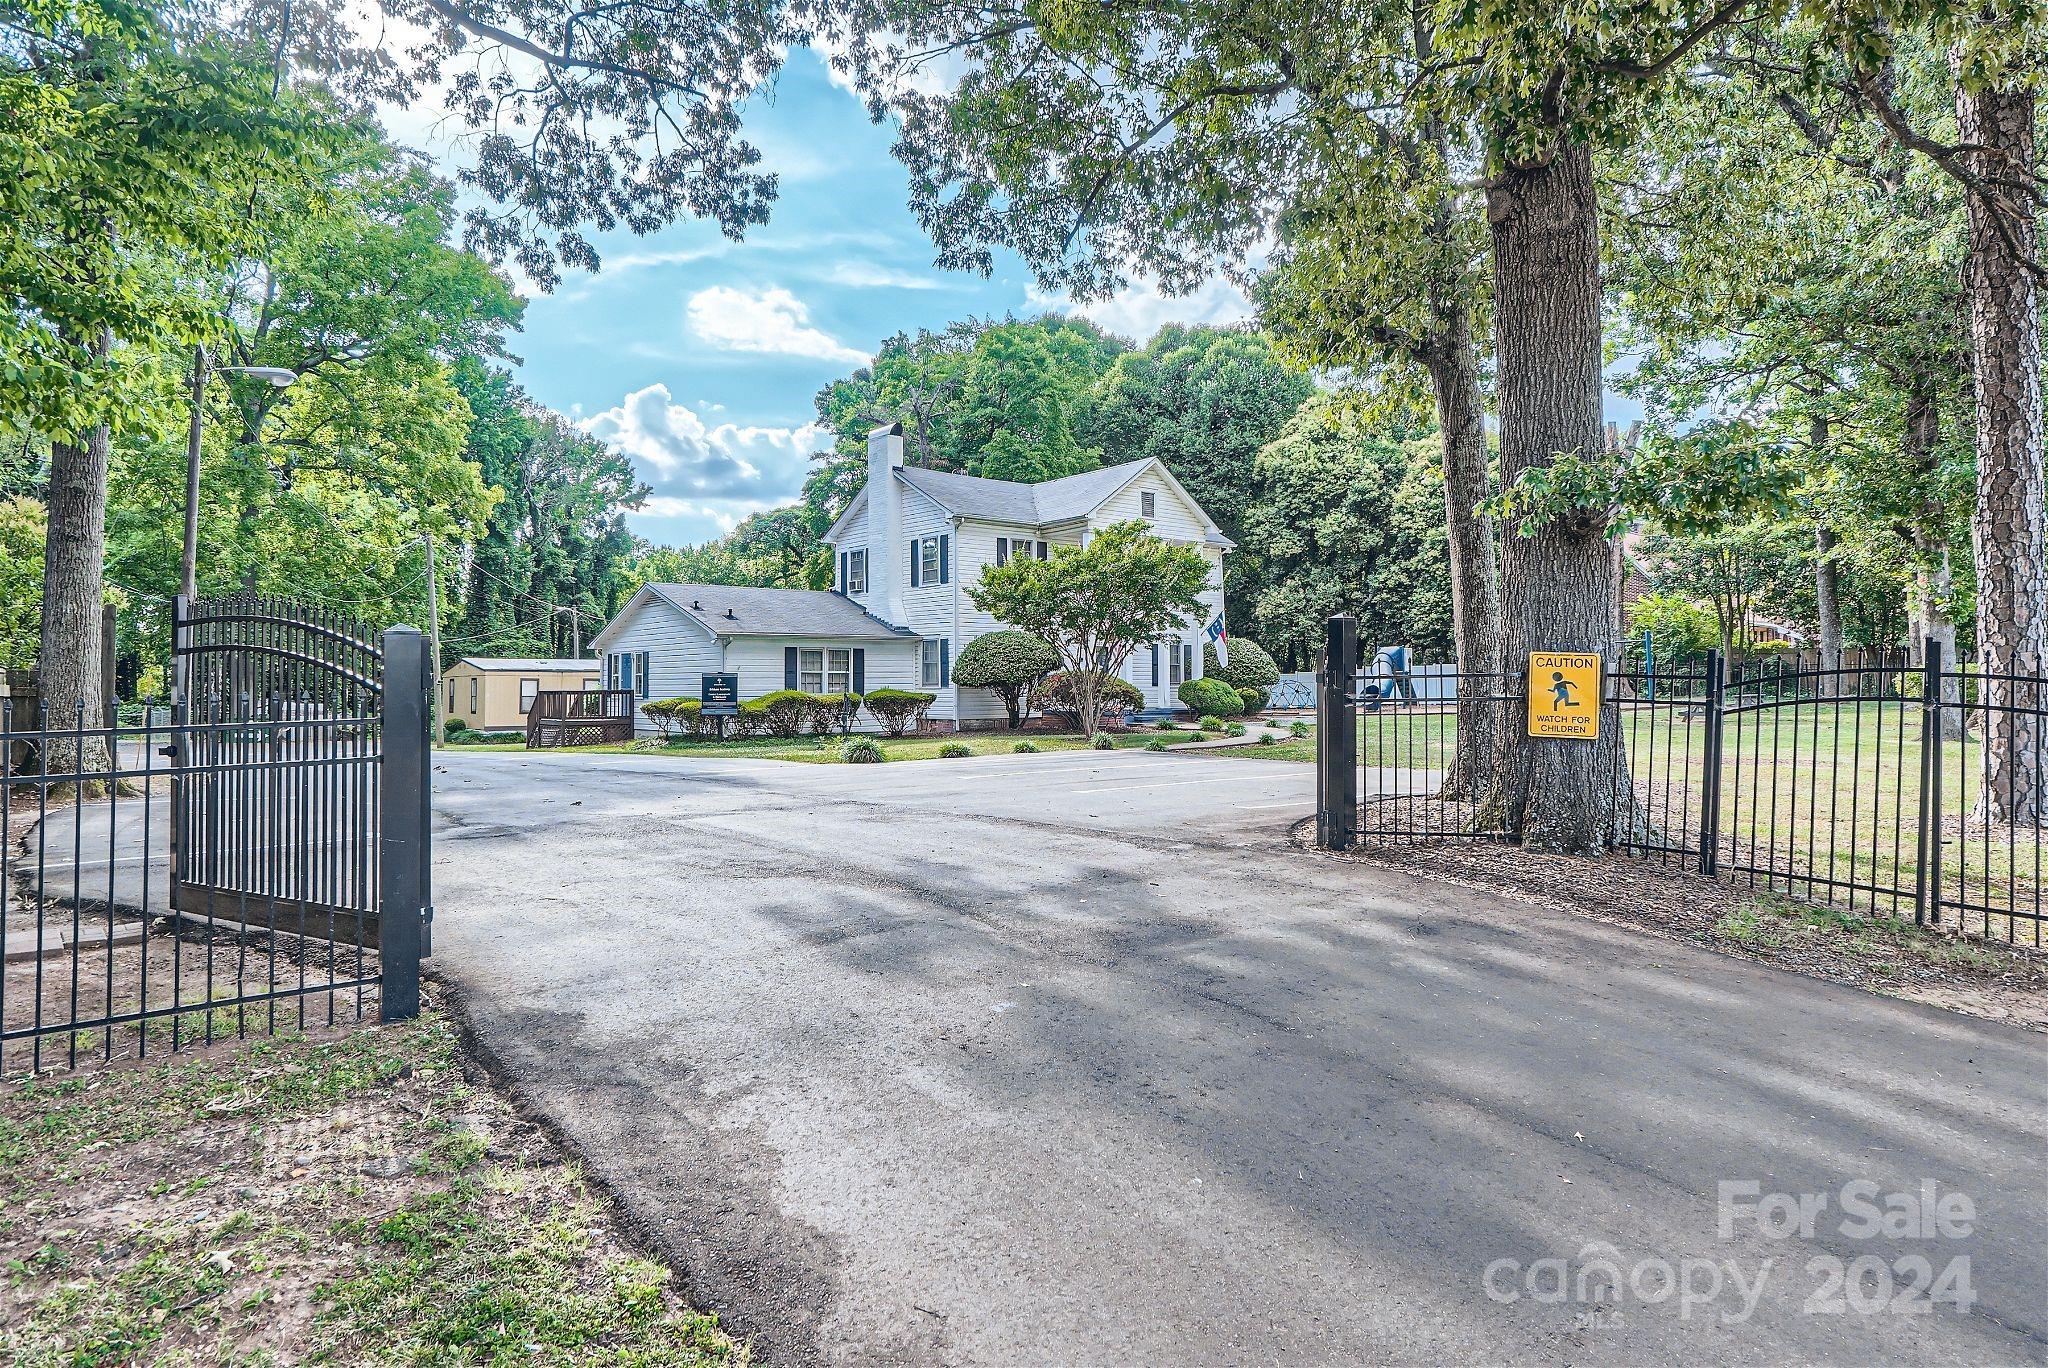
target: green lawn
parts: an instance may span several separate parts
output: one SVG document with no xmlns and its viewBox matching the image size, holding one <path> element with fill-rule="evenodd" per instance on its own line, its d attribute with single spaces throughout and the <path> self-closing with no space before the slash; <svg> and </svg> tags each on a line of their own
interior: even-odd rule
<svg viewBox="0 0 2048 1368">
<path fill-rule="evenodd" d="M 826 737 L 779 738 L 764 737 L 730 740 L 674 740 L 665 744 L 644 739 L 632 745 L 607 745 L 573 748 L 564 753 L 650 754 L 708 758 L 759 758 L 818 764 L 843 764 L 842 750 L 849 738 L 834 735 Z M 1014 753 L 1019 743 L 1026 743 L 1042 752 L 1085 750 L 1088 742 L 1077 734 L 1003 731 L 903 737 L 872 737 L 889 761 L 941 759 L 940 749 L 959 744 L 976 756 Z M 1116 749 L 1141 748 L 1156 736 L 1164 736 L 1168 741 L 1192 739 L 1148 730 L 1110 735 Z M 450 747 L 455 750 L 506 751 L 524 749 L 519 745 Z"/>
<path fill-rule="evenodd" d="M 1803 896 L 1827 897 L 1820 880 L 1908 889 L 1903 901 L 1865 889 L 1838 890 L 1836 899 L 1910 917 L 1920 799 L 1921 715 L 1917 702 L 1809 703 L 1731 714 L 1725 719 L 1720 823 L 1725 860 L 1777 870 L 1785 887 Z M 1974 737 L 1944 740 L 1942 748 L 1943 898 L 2031 912 L 2048 860 L 2038 832 L 1991 831 L 1968 821 L 1979 794 L 1981 745 Z M 1658 825 L 1675 844 L 1694 844 L 1702 805 L 1706 723 L 1697 708 L 1632 707 L 1624 713 L 1629 767 L 1638 792 Z M 1359 757 L 1366 768 L 1443 770 L 1456 748 L 1457 716 L 1448 710 L 1389 708 L 1361 715 Z M 2037 930 L 2029 920 L 1976 911 L 1960 915 L 1967 930 L 2033 942 Z M 1218 754 L 1313 762 L 1313 738 Z"/>
<path fill-rule="evenodd" d="M 693 1368 L 745 1363 L 747 1352 L 683 1299 L 668 1269 L 635 1253 L 573 1161 L 487 1087 L 467 1083 L 452 1022 L 432 1011 L 408 1025 L 359 1030 L 331 1044 L 276 1038 L 146 1067 L 0 1085 L 0 1362 L 34 1368 L 143 1363 L 258 1365 L 282 1363 L 483 1365 L 656 1364 Z"/>
</svg>

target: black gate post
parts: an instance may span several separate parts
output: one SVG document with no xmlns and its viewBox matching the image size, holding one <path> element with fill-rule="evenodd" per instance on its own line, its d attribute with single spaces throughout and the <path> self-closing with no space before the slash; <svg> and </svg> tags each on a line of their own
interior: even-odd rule
<svg viewBox="0 0 2048 1368">
<path fill-rule="evenodd" d="M 1725 678 L 1724 662 L 1718 648 L 1710 648 L 1706 654 L 1707 693 L 1703 796 L 1703 807 L 1700 826 L 1701 844 L 1699 871 L 1710 878 L 1717 873 L 1724 716 Z"/>
<path fill-rule="evenodd" d="M 1351 848 L 1359 824 L 1358 791 L 1358 713 L 1353 692 L 1358 666 L 1357 619 L 1350 615 L 1336 615 L 1327 624 L 1322 676 L 1319 682 L 1317 750 L 1318 788 L 1318 845 L 1338 852 Z"/>
<path fill-rule="evenodd" d="M 426 922 L 429 796 L 427 687 L 431 684 L 425 639 L 416 628 L 395 626 L 382 633 L 380 897 L 379 901 L 380 1021 L 417 1018 L 420 1008 L 419 969 Z"/>
<path fill-rule="evenodd" d="M 1932 639 L 1925 641 L 1922 670 L 1922 729 L 1915 909 L 1916 925 L 1939 924 L 1942 834 L 1941 827 L 1942 777 L 1942 733 L 1945 720 L 1942 705 L 1943 661 L 1941 643 Z"/>
</svg>

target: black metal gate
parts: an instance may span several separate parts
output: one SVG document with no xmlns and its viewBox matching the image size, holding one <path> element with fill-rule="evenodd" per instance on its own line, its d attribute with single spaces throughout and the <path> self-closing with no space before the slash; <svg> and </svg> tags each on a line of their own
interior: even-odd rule
<svg viewBox="0 0 2048 1368">
<path fill-rule="evenodd" d="M 288 599 L 250 594 L 175 604 L 173 656 L 177 688 L 169 709 L 146 709 L 138 726 L 88 726 L 83 713 L 21 729 L 0 713 L 0 925 L 8 950 L 0 987 L 0 1070 L 46 1067 L 55 1046 L 65 1061 L 176 1049 L 229 1034 L 363 1018 L 414 1017 L 430 919 L 428 812 L 429 662 L 422 635 L 408 627 L 374 634 L 344 614 Z"/>
</svg>

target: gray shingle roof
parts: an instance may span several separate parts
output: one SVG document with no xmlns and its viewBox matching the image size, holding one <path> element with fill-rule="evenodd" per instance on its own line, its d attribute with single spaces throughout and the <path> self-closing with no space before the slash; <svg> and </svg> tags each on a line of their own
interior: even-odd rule
<svg viewBox="0 0 2048 1368">
<path fill-rule="evenodd" d="M 679 610 L 691 616 L 715 634 L 882 639 L 901 639 L 915 634 L 889 626 L 841 594 L 821 591 L 696 584 L 655 583 L 647 586 Z"/>
<path fill-rule="evenodd" d="M 590 659 L 497 658 L 481 657 L 461 657 L 459 662 L 486 671 L 563 672 L 597 673 L 601 667 L 598 661 Z"/>
<path fill-rule="evenodd" d="M 910 467 L 898 468 L 899 477 L 955 515 L 993 521 L 1035 525 L 1054 523 L 1085 516 L 1134 475 L 1145 459 L 1034 484 L 998 480 Z"/>
</svg>

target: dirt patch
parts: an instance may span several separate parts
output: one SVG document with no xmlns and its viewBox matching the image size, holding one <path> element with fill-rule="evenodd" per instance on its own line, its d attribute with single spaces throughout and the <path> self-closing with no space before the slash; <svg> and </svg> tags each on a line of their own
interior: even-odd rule
<svg viewBox="0 0 2048 1368">
<path fill-rule="evenodd" d="M 1539 854 L 1499 843 L 1450 841 L 1369 847 L 1339 854 L 1315 849 L 1313 819 L 1292 828 L 1294 844 L 1324 858 L 1349 860 L 1488 892 L 1748 958 L 1774 966 L 1979 1017 L 2048 1032 L 2048 955 L 2037 949 L 1925 929 L 1879 917 L 1804 903 L 1767 889 L 1744 887 L 1638 858 L 1589 859 Z"/>
<path fill-rule="evenodd" d="M 9 1291 L 0 1301 L 0 1361 L 22 1365 L 90 1363 L 640 1362 L 683 1365 L 745 1362 L 747 1352 L 676 1295 L 669 1269 L 641 1255 L 558 1143 L 501 1096 L 462 1050 L 450 1020 L 432 1009 L 417 1023 L 356 1030 L 328 1040 L 289 1037 L 217 1046 L 163 1065 L 127 1066 L 0 1086 L 0 1253 Z"/>
</svg>

